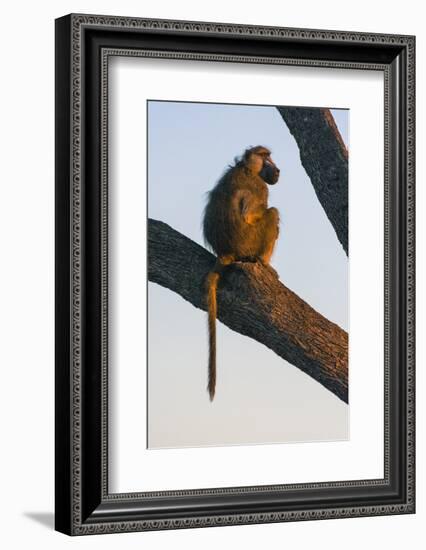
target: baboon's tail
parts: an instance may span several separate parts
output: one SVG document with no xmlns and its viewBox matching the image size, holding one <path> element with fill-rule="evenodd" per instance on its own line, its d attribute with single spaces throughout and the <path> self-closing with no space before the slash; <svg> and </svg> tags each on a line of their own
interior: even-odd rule
<svg viewBox="0 0 426 550">
<path fill-rule="evenodd" d="M 220 275 L 218 271 L 213 271 L 208 274 L 206 279 L 207 301 L 208 322 L 209 340 L 209 350 L 208 373 L 208 389 L 211 402 L 215 396 L 216 378 L 216 327 L 217 305 L 217 288 Z"/>
</svg>

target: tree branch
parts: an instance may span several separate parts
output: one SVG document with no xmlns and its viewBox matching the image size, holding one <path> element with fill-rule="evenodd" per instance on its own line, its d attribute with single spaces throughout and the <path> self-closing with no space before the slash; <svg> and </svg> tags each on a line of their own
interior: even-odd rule
<svg viewBox="0 0 426 550">
<path fill-rule="evenodd" d="M 296 141 L 299 149 L 302 164 L 310 178 L 318 198 L 335 230 L 336 234 L 346 253 L 348 254 L 348 152 L 332 115 L 329 109 L 284 107 L 277 107 L 278 110 Z"/>
<path fill-rule="evenodd" d="M 342 400 L 348 403 L 348 337 L 345 331 L 321 315 L 279 281 L 274 271 L 257 263 L 238 262 L 227 267 L 221 278 L 218 290 L 218 318 L 231 329 L 257 340 L 316 380 Z M 202 247 L 161 221 L 148 219 L 148 279 L 177 293 L 196 307 L 205 310 L 204 279 L 215 263 L 215 257 Z"/>
</svg>

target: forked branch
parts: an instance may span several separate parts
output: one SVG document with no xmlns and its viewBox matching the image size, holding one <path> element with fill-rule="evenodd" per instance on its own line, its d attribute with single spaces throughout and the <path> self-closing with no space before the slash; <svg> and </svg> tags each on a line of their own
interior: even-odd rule
<svg viewBox="0 0 426 550">
<path fill-rule="evenodd" d="M 276 107 L 297 143 L 302 164 L 311 181 L 319 200 L 335 231 L 337 236 L 345 251 L 348 255 L 348 152 L 346 147 L 329 109 L 322 108 L 286 107 Z"/>
</svg>

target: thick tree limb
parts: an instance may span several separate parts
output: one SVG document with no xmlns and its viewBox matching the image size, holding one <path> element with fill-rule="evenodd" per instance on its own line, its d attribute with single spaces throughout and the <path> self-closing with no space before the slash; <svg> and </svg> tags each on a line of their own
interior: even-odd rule
<svg viewBox="0 0 426 550">
<path fill-rule="evenodd" d="M 228 267 L 221 278 L 218 291 L 218 318 L 231 329 L 257 340 L 319 382 L 343 401 L 348 402 L 348 337 L 345 331 L 321 315 L 279 281 L 274 271 L 257 263 L 238 262 Z M 199 245 L 162 222 L 148 219 L 148 277 L 150 281 L 157 283 L 177 293 L 196 307 L 205 310 L 204 278 L 215 263 L 215 257 Z"/>
<path fill-rule="evenodd" d="M 302 164 L 310 178 L 318 198 L 335 230 L 336 234 L 346 253 L 348 253 L 348 152 L 331 113 L 329 109 L 284 107 L 277 107 L 278 110 L 296 141 L 298 145 Z"/>
</svg>

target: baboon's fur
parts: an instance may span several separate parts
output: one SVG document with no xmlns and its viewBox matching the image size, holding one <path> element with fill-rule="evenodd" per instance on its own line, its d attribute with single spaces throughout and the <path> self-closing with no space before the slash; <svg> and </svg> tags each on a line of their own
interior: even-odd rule
<svg viewBox="0 0 426 550">
<path fill-rule="evenodd" d="M 203 225 L 204 238 L 217 256 L 215 267 L 207 276 L 206 281 L 209 339 L 209 370 L 208 389 L 211 401 L 214 397 L 216 381 L 216 319 L 217 313 L 216 292 L 221 272 L 225 266 L 236 261 L 259 261 L 265 264 L 269 263 L 279 231 L 279 214 L 277 208 L 268 208 L 268 189 L 266 184 L 274 184 L 278 181 L 279 170 L 272 161 L 269 149 L 261 145 L 246 150 L 240 159 L 226 171 L 217 184 L 210 192 L 204 214 Z"/>
</svg>

